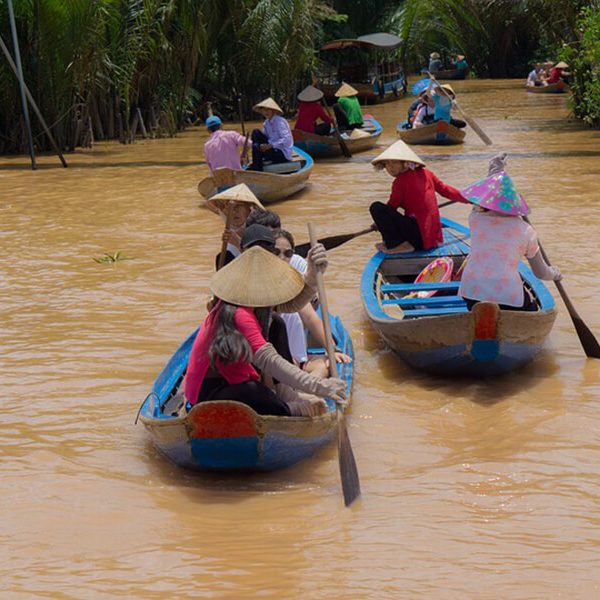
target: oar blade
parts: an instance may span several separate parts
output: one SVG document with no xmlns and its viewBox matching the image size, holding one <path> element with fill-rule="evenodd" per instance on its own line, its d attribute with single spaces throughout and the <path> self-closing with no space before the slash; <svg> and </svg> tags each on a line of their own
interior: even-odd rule
<svg viewBox="0 0 600 600">
<path fill-rule="evenodd" d="M 338 423 L 338 447 L 339 467 L 343 493 L 345 506 L 349 506 L 359 497 L 361 493 L 359 477 L 356 463 L 347 430 L 345 419 L 341 414 Z"/>
<path fill-rule="evenodd" d="M 580 340 L 582 346 L 587 356 L 587 357 L 600 359 L 600 345 L 591 331 L 579 315 L 571 315 L 573 324 Z"/>
</svg>

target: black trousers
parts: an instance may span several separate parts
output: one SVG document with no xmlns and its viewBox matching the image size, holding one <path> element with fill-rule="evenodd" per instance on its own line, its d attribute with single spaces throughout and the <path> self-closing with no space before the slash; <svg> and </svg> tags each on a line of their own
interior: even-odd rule
<svg viewBox="0 0 600 600">
<path fill-rule="evenodd" d="M 450 124 L 458 128 L 465 128 L 467 124 L 465 121 L 459 119 L 451 118 L 450 120 Z"/>
<path fill-rule="evenodd" d="M 423 246 L 421 235 L 417 222 L 413 217 L 408 217 L 400 213 L 394 208 L 384 203 L 378 201 L 371 204 L 369 210 L 374 222 L 381 234 L 386 247 L 392 248 L 406 242 L 412 244 L 416 250 L 421 250 Z"/>
<path fill-rule="evenodd" d="M 228 384 L 225 379 L 219 377 L 215 378 L 205 378 L 201 387 L 197 402 L 221 400 L 234 400 L 248 405 L 259 414 L 264 415 L 290 416 L 290 411 L 286 403 L 277 396 L 274 391 L 260 382 L 254 381 L 248 381 L 237 384 Z"/>
<path fill-rule="evenodd" d="M 324 123 L 315 124 L 314 133 L 317 135 L 329 135 L 329 134 L 331 130 L 331 125 L 328 123 L 326 123 L 322 122 Z"/>
<path fill-rule="evenodd" d="M 252 144 L 252 162 L 249 168 L 250 170 L 263 171 L 263 163 L 265 160 L 275 163 L 280 163 L 287 162 L 288 160 L 280 149 L 272 148 L 264 152 L 260 150 L 260 145 L 269 143 L 268 139 L 260 129 L 254 129 L 251 134 Z"/>
<path fill-rule="evenodd" d="M 348 120 L 347 116 L 345 112 L 338 104 L 334 104 L 333 108 L 339 131 L 340 130 L 349 130 L 359 128 L 363 125 L 358 123 L 350 124 Z"/>
</svg>

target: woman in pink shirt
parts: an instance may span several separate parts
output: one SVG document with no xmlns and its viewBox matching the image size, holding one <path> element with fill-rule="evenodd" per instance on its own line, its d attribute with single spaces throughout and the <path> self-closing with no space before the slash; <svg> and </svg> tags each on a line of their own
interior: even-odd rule
<svg viewBox="0 0 600 600">
<path fill-rule="evenodd" d="M 206 318 L 192 347 L 184 384 L 185 398 L 190 405 L 209 400 L 234 400 L 247 404 L 259 414 L 309 416 L 324 413 L 327 407 L 322 398 L 328 397 L 343 402 L 345 398 L 345 383 L 337 378 L 320 379 L 303 371 L 280 356 L 266 338 L 273 306 L 280 312 L 294 312 L 306 304 L 315 294 L 316 269 L 324 270 L 327 263 L 325 249 L 318 243 L 308 254 L 308 267 L 304 280 L 298 272 L 263 248 L 253 247 L 215 274 L 211 282 L 211 290 L 218 301 Z M 260 372 L 278 381 L 273 389 L 261 381 Z"/>
<path fill-rule="evenodd" d="M 513 182 L 504 170 L 506 157 L 505 153 L 491 159 L 488 177 L 462 190 L 462 194 L 474 206 L 469 218 L 471 237 L 471 250 L 462 276 L 459 293 L 467 302 L 470 309 L 477 301 L 495 302 L 503 309 L 514 310 L 537 310 L 537 305 L 525 290 L 517 268 L 522 257 L 527 258 L 535 275 L 541 279 L 558 281 L 562 278 L 558 268 L 548 265 L 541 256 L 535 230 L 520 217 L 529 214 L 529 209 L 523 197 L 517 192 Z"/>
</svg>

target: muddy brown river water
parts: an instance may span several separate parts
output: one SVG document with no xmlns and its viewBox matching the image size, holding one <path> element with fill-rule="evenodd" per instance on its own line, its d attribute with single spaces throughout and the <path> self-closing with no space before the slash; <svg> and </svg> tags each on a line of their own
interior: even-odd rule
<svg viewBox="0 0 600 600">
<path fill-rule="evenodd" d="M 343 508 L 335 444 L 296 467 L 275 473 L 236 477 L 187 473 L 163 460 L 152 447 L 142 425 L 133 426 L 136 411 L 159 370 L 184 337 L 200 323 L 223 223 L 201 207 L 195 185 L 208 171 L 202 163 L 205 129 L 191 129 L 170 140 L 141 141 L 129 147 L 107 142 L 69 156 L 66 171 L 54 156 L 41 157 L 39 171 L 30 172 L 26 157 L 0 157 L 0 524 L 0 597 L 5 598 L 240 598 L 372 599 L 403 598 L 596 598 L 600 587 L 600 361 L 587 360 L 556 290 L 559 317 L 539 359 L 518 373 L 487 381 L 437 380 L 406 368 L 375 336 L 363 312 L 359 292 L 360 274 L 378 238 L 366 235 L 331 251 L 327 278 L 331 310 L 341 315 L 355 342 L 356 372 L 349 428 L 364 495 L 351 509 Z M 485 175 L 488 158 L 501 149 L 509 153 L 509 170 L 532 209 L 531 219 L 551 259 L 561 268 L 569 295 L 589 327 L 600 337 L 598 259 L 600 248 L 600 134 L 570 120 L 565 96 L 526 94 L 521 81 L 467 81 L 454 84 L 461 105 L 495 142 L 488 148 L 469 129 L 464 146 L 414 148 L 445 182 L 461 187 Z M 312 220 L 321 236 L 360 230 L 369 224 L 367 205 L 388 195 L 392 179 L 370 167 L 369 160 L 395 138 L 395 124 L 404 118 L 409 99 L 369 109 L 385 126 L 379 148 L 345 159 L 317 162 L 308 189 L 275 207 L 299 242 L 307 240 L 306 222 Z M 99 265 L 92 259 L 118 250 L 131 260 Z M 453 205 L 443 213 L 466 224 L 467 208 Z"/>
</svg>

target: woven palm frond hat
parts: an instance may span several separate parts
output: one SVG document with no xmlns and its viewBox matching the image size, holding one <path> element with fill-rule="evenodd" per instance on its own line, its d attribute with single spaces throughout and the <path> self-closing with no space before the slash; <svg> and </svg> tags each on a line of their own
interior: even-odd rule
<svg viewBox="0 0 600 600">
<path fill-rule="evenodd" d="M 271 96 L 253 106 L 253 110 L 259 113 L 261 109 L 269 109 L 273 110 L 283 116 L 283 111 L 279 105 L 275 101 Z"/>
<path fill-rule="evenodd" d="M 424 162 L 403 140 L 398 140 L 387 148 L 379 155 L 371 161 L 371 164 L 376 165 L 379 163 L 389 160 L 398 160 L 415 163 L 419 165 L 425 166 Z"/>
<path fill-rule="evenodd" d="M 264 209 L 264 207 L 246 184 L 242 183 L 227 189 L 213 196 L 207 200 L 205 204 L 211 211 L 223 216 L 225 215 L 227 204 L 232 201 L 243 203 L 247 203 L 251 209 L 256 208 Z"/>
<path fill-rule="evenodd" d="M 272 307 L 288 302 L 297 296 L 304 287 L 304 280 L 300 273 L 284 261 L 262 248 L 254 246 L 244 252 L 223 268 L 216 272 L 211 281 L 210 288 L 214 295 L 224 301 L 234 305 L 250 307 Z"/>
<path fill-rule="evenodd" d="M 320 100 L 324 97 L 324 93 L 316 87 L 309 85 L 300 92 L 297 97 L 298 101 L 309 102 L 315 102 Z"/>
<path fill-rule="evenodd" d="M 335 97 L 349 97 L 358 95 L 358 91 L 350 85 L 346 83 L 342 83 L 342 84 L 335 93 Z"/>
</svg>

